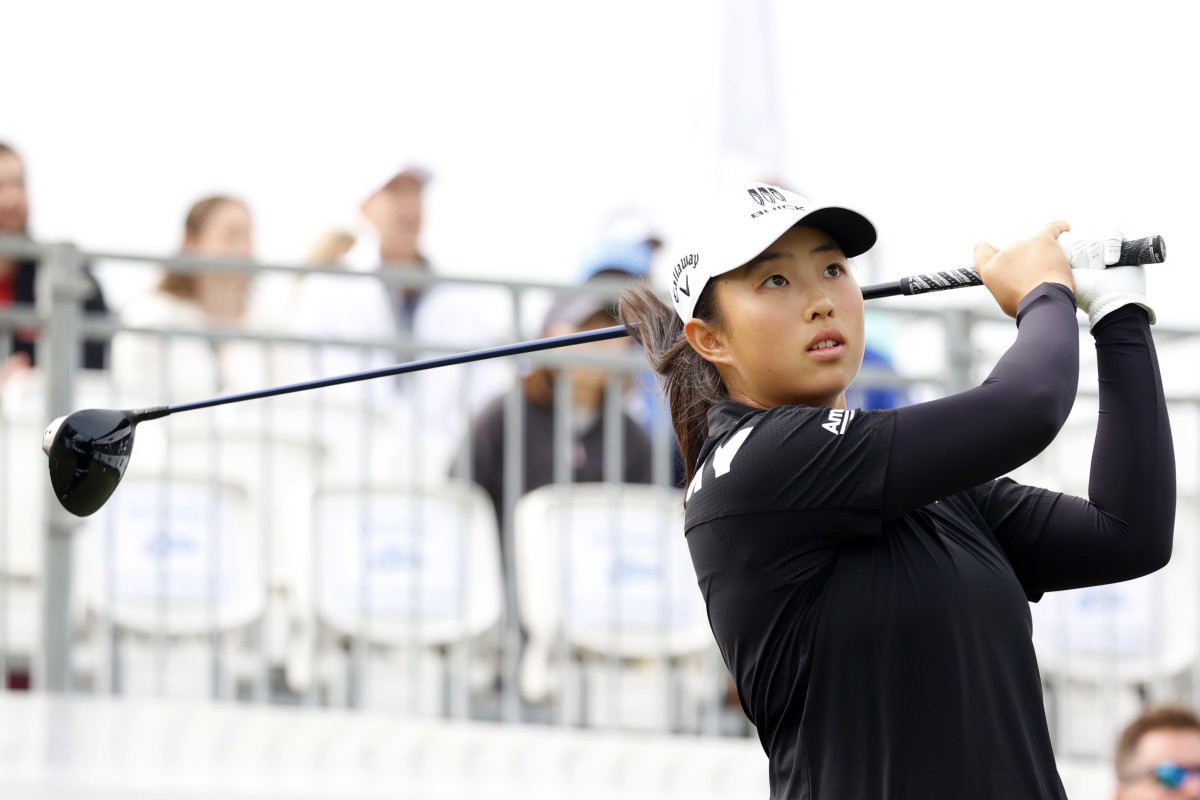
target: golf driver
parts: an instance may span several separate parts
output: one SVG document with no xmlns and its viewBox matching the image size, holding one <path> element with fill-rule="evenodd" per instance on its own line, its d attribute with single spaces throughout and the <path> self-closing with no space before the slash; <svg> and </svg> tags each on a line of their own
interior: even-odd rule
<svg viewBox="0 0 1200 800">
<path fill-rule="evenodd" d="M 62 507 L 78 517 L 89 516 L 101 508 L 117 487 L 130 461 L 137 423 L 183 412 L 453 365 L 611 339 L 629 335 L 623 326 L 612 327 L 420 360 L 384 368 L 183 404 L 132 410 L 86 409 L 56 419 L 48 425 L 43 438 L 43 451 L 48 455 L 51 485 Z M 894 282 L 863 287 L 863 299 L 911 295 L 983 284 L 973 268 L 950 271 L 912 276 Z M 1165 243 L 1160 235 L 1123 243 L 1121 259 L 1115 266 L 1163 262 L 1166 256 Z"/>
</svg>

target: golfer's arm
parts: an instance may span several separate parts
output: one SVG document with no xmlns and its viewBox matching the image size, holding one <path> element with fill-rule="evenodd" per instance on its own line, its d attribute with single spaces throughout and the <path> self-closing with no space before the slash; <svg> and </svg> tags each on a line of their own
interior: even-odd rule
<svg viewBox="0 0 1200 800">
<path fill-rule="evenodd" d="M 1034 457 L 1054 439 L 1070 412 L 1078 385 L 1078 331 L 1074 296 L 1065 286 L 1045 282 L 1021 301 L 1017 315 L 1018 337 L 981 386 L 946 398 L 897 409 L 883 496 L 883 516 L 888 519 L 1005 474 Z"/>
<path fill-rule="evenodd" d="M 1094 328 L 1097 352 L 1100 410 L 1090 471 L 1088 499 L 1064 495 L 1054 504 L 1040 538 L 1032 572 L 1035 583 L 1045 590 L 1067 589 L 1131 579 L 1165 566 L 1171 554 L 1176 488 L 1173 443 L 1158 363 L 1146 312 L 1131 304 L 1107 316 Z"/>
</svg>

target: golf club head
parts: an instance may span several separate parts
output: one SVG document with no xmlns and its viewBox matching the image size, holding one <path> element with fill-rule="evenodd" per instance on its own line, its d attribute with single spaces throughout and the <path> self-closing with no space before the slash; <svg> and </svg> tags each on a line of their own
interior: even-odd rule
<svg viewBox="0 0 1200 800">
<path fill-rule="evenodd" d="M 134 432 L 138 417 L 136 412 L 96 409 L 75 412 L 50 423 L 44 434 L 43 449 L 48 456 L 51 483 L 58 501 L 67 511 L 80 517 L 89 516 L 102 507 L 118 485 L 128 465 L 134 439 Z"/>
</svg>

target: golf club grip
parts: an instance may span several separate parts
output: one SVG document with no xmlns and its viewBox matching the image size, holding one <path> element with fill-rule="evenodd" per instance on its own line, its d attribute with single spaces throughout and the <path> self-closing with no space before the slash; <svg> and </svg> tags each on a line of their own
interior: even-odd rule
<svg viewBox="0 0 1200 800">
<path fill-rule="evenodd" d="M 1126 266 L 1164 263 L 1166 256 L 1166 250 L 1165 241 L 1162 236 L 1158 235 L 1122 242 L 1120 260 L 1113 266 Z"/>
<path fill-rule="evenodd" d="M 982 285 L 982 281 L 972 267 L 950 271 L 924 274 L 907 277 L 893 282 L 863 287 L 862 291 L 864 300 L 893 296 L 908 296 L 959 288 Z M 1111 266 L 1125 266 L 1163 263 L 1166 257 L 1165 239 L 1160 235 L 1122 242 L 1120 261 Z"/>
</svg>

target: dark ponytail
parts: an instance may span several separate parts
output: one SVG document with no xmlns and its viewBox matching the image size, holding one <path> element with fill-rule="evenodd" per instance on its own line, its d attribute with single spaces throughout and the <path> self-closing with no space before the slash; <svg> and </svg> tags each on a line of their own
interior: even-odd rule
<svg viewBox="0 0 1200 800">
<path fill-rule="evenodd" d="M 701 448 L 708 434 L 707 413 L 714 405 L 728 398 L 728 393 L 715 366 L 703 358 L 691 347 L 684 334 L 684 325 L 677 314 L 642 280 L 632 288 L 621 293 L 619 304 L 619 320 L 642 347 L 651 368 L 662 377 L 662 389 L 668 401 L 673 425 L 685 468 L 685 482 L 690 484 Z M 719 323 L 719 313 L 713 298 L 710 284 L 701 295 L 695 309 L 695 316 L 711 323 Z"/>
</svg>

